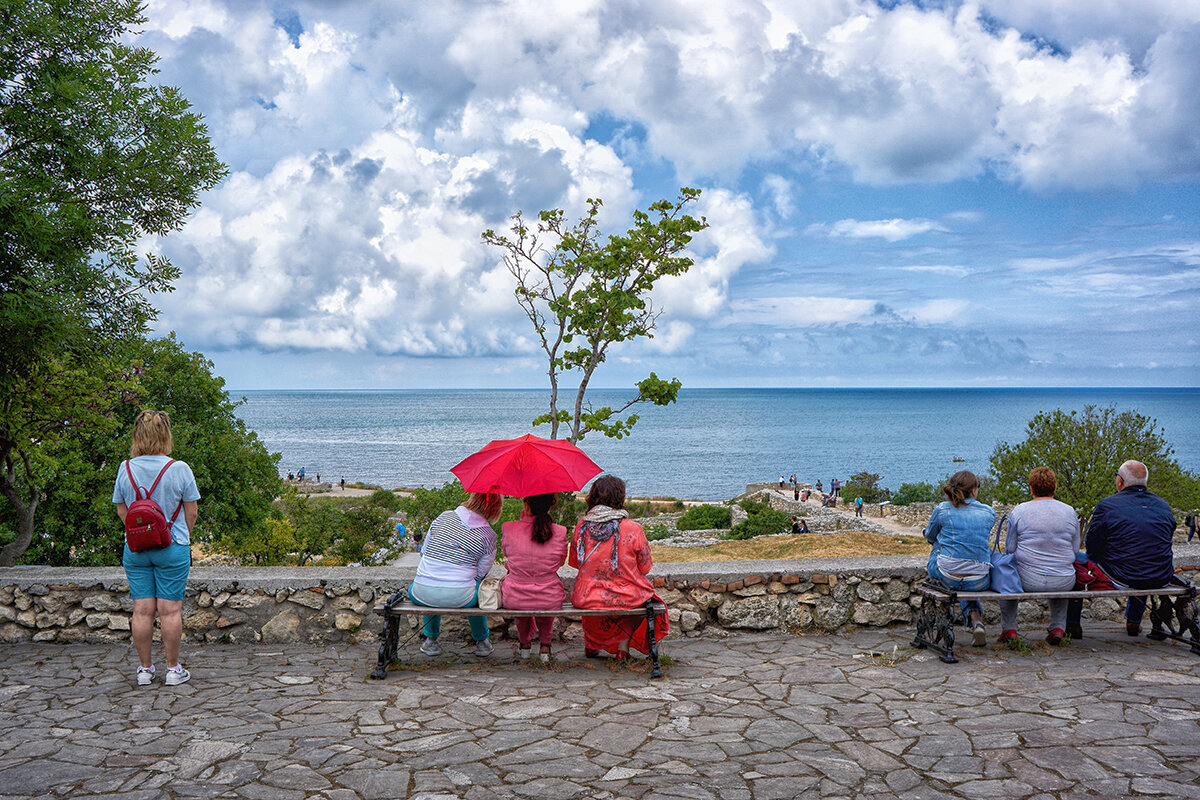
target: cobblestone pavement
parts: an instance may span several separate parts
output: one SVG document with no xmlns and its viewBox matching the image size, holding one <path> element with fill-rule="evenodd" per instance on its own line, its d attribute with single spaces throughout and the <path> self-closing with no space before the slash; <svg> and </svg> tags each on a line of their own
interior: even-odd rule
<svg viewBox="0 0 1200 800">
<path fill-rule="evenodd" d="M 831 636 L 731 635 L 724 638 L 668 639 L 663 649 L 672 659 L 665 678 L 651 683 L 643 666 L 576 660 L 546 668 L 510 659 L 511 643 L 501 642 L 487 664 L 468 656 L 466 642 L 445 642 L 447 656 L 403 663 L 382 682 L 367 679 L 373 646 L 184 646 L 193 682 L 177 687 L 133 685 L 134 653 L 125 645 L 11 645 L 0 647 L 0 793 L 1 797 L 246 798 L 351 800 L 355 798 L 674 798 L 740 800 L 802 797 L 1043 798 L 1146 796 L 1196 798 L 1200 781 L 1200 659 L 1181 644 L 1128 639 L 1118 623 L 1094 623 L 1086 640 L 1053 651 L 1040 643 L 1030 652 L 965 648 L 955 666 L 907 646 L 910 630 L 872 631 Z"/>
</svg>

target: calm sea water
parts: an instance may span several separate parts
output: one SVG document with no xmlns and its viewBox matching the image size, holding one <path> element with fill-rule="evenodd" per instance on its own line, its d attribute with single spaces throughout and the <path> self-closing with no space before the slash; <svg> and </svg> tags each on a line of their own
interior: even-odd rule
<svg viewBox="0 0 1200 800">
<path fill-rule="evenodd" d="M 666 408 L 645 407 L 631 437 L 616 441 L 594 433 L 580 443 L 594 461 L 627 481 L 631 495 L 723 500 L 743 492 L 745 484 L 795 473 L 805 482 L 824 481 L 862 471 L 880 473 L 882 484 L 894 489 L 904 482 L 936 481 L 961 468 L 984 472 L 996 443 L 1023 441 L 1028 421 L 1039 411 L 1111 404 L 1155 418 L 1183 466 L 1200 472 L 1200 389 L 840 390 L 713 389 L 683 391 L 677 403 Z M 453 478 L 448 469 L 491 439 L 512 438 L 531 431 L 530 420 L 545 410 L 546 393 L 539 390 L 471 390 L 463 391 L 246 391 L 238 413 L 273 452 L 282 452 L 281 469 L 321 474 L 322 479 L 370 482 L 387 487 L 437 486 Z M 592 404 L 618 406 L 628 395 L 619 389 L 593 393 Z"/>
</svg>

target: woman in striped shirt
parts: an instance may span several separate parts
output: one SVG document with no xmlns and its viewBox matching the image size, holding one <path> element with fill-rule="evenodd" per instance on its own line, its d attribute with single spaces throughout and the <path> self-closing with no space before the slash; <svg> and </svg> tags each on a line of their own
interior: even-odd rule
<svg viewBox="0 0 1200 800">
<path fill-rule="evenodd" d="M 473 493 L 463 505 L 439 515 L 432 523 L 424 540 L 415 580 L 409 587 L 408 594 L 413 603 L 430 607 L 457 608 L 477 605 L 478 586 L 493 565 L 496 553 L 496 535 L 490 524 L 499 518 L 502 508 L 502 495 Z M 476 642 L 475 655 L 485 658 L 493 653 L 486 616 L 468 616 L 472 639 Z M 419 650 L 426 655 L 437 656 L 442 652 L 437 640 L 440 633 L 440 615 L 425 615 L 423 630 L 425 639 Z"/>
</svg>

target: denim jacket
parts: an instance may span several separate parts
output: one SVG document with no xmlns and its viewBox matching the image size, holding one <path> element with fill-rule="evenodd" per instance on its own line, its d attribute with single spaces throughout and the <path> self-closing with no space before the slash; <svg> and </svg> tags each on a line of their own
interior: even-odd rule
<svg viewBox="0 0 1200 800">
<path fill-rule="evenodd" d="M 956 507 L 949 501 L 939 503 L 932 513 L 924 534 L 925 539 L 939 549 L 942 556 L 985 563 L 989 562 L 990 534 L 996 515 L 995 510 L 969 497 L 964 505 Z"/>
</svg>

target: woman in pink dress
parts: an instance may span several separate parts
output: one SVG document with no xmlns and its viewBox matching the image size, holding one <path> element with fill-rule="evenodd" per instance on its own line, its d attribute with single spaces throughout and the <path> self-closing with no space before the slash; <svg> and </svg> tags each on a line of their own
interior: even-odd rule
<svg viewBox="0 0 1200 800">
<path fill-rule="evenodd" d="M 521 519 L 502 524 L 502 546 L 508 572 L 501 585 L 501 598 L 506 607 L 536 610 L 562 608 L 565 591 L 557 572 L 566 559 L 568 545 L 566 527 L 552 523 L 550 512 L 555 505 L 556 494 L 548 493 L 525 498 Z M 550 660 L 554 617 L 516 617 L 519 645 L 519 657 L 529 659 L 532 640 L 532 631 L 535 620 L 540 644 L 540 658 L 544 663 Z"/>
<path fill-rule="evenodd" d="M 652 564 L 650 549 L 642 527 L 628 518 L 628 513 L 624 510 L 625 483 L 615 476 L 605 475 L 594 481 L 587 500 L 588 511 L 576 528 L 569 554 L 569 564 L 579 570 L 572 591 L 572 604 L 578 608 L 628 609 L 644 605 L 649 600 L 659 600 L 647 576 Z M 614 653 L 618 660 L 627 659 L 630 645 L 646 653 L 646 619 L 642 617 L 614 616 L 592 617 L 582 618 L 586 657 L 597 657 L 601 649 Z M 655 617 L 655 642 L 667 635 L 668 616 L 664 613 Z"/>
</svg>

